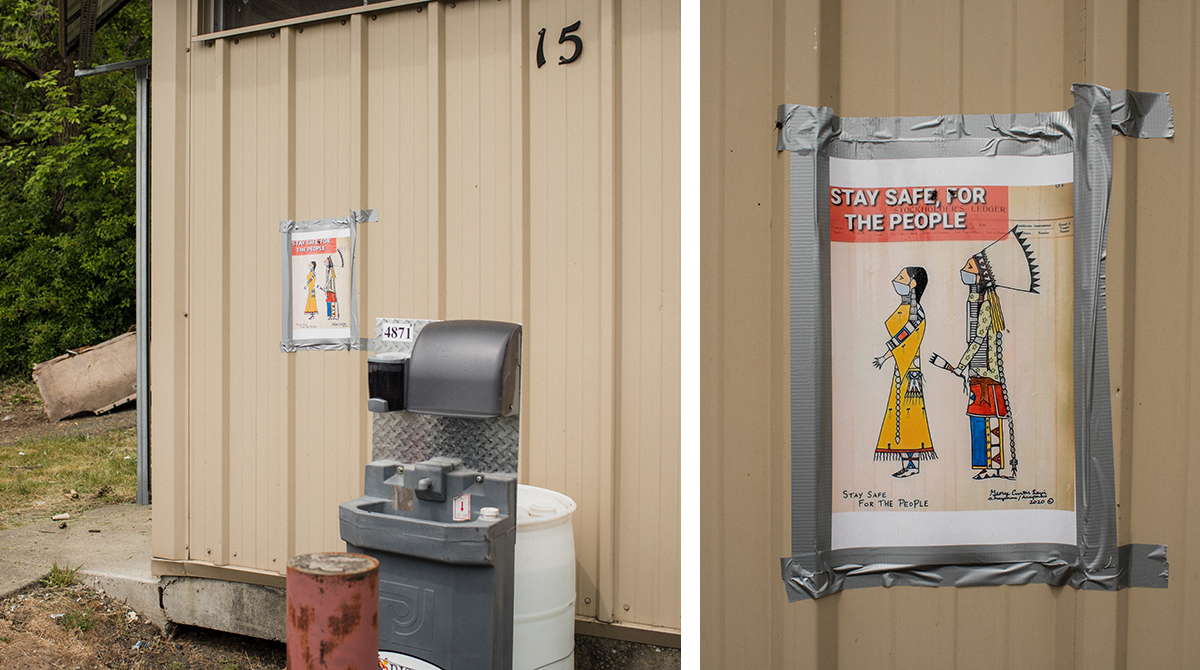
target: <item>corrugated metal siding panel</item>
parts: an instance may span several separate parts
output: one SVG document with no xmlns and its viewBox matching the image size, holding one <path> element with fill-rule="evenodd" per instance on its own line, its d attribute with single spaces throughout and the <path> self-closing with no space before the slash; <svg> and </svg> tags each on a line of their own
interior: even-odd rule
<svg viewBox="0 0 1200 670">
<path fill-rule="evenodd" d="M 613 573 L 613 456 L 616 446 L 615 314 L 620 297 L 614 287 L 616 222 L 614 213 L 612 72 L 605 64 L 613 57 L 612 44 L 601 37 L 601 2 L 583 8 L 577 3 L 535 1 L 528 4 L 528 56 L 536 49 L 536 30 L 546 28 L 546 65 L 540 69 L 529 63 L 528 151 L 529 189 L 529 296 L 524 375 L 528 375 L 530 397 L 543 399 L 525 412 L 529 448 L 521 455 L 524 480 L 566 493 L 579 504 L 580 525 L 576 529 L 578 612 L 607 620 L 615 616 Z M 557 64 L 557 31 L 580 19 L 595 55 L 565 68 Z"/>
<path fill-rule="evenodd" d="M 1200 330 L 1196 275 L 1200 246 L 1197 234 L 1197 10 L 1194 3 L 1058 3 L 728 2 L 705 0 L 701 13 L 702 418 L 701 656 L 704 667 L 972 667 L 1192 667 L 1197 656 L 1197 572 L 1189 567 L 1198 539 L 1188 515 L 1200 500 L 1200 487 L 1190 486 L 1200 467 L 1187 453 L 1195 447 Z M 787 354 L 787 159 L 762 132 L 780 102 L 828 105 L 847 117 L 1065 110 L 1072 81 L 1170 92 L 1175 112 L 1175 140 L 1115 140 L 1114 192 L 1108 257 L 1109 311 L 1120 542 L 1167 543 L 1172 583 L 1168 590 L 1135 589 L 1114 594 L 1030 586 L 947 589 L 894 588 L 850 591 L 816 602 L 786 603 L 777 560 L 791 551 Z"/>
<path fill-rule="evenodd" d="M 616 4 L 471 0 L 414 7 L 190 45 L 188 123 L 165 122 L 190 145 L 187 218 L 188 298 L 169 304 L 187 315 L 187 369 L 157 373 L 184 379 L 194 402 L 183 439 L 155 431 L 155 453 L 187 454 L 188 504 L 155 532 L 157 557 L 280 572 L 288 555 L 340 548 L 336 504 L 359 495 L 370 435 L 363 352 L 279 353 L 279 220 L 333 217 L 364 206 L 379 209 L 381 221 L 359 227 L 361 334 L 370 337 L 376 316 L 513 319 L 526 324 L 522 481 L 563 491 L 580 503 L 576 519 L 580 614 L 668 628 L 679 627 L 678 438 L 678 10 L 647 1 L 648 17 L 622 26 Z M 557 66 L 557 34 L 579 18 L 586 56 L 568 68 Z M 622 76 L 621 29 L 634 30 L 636 67 Z M 532 64 L 538 27 L 547 27 L 547 68 Z M 188 549 L 157 540 L 186 526 Z M 621 488 L 614 481 L 619 463 L 640 485 Z M 622 141 L 622 124 L 638 133 Z"/>
<path fill-rule="evenodd" d="M 521 322 L 523 219 L 513 217 L 513 202 L 521 200 L 521 172 L 514 173 L 513 153 L 521 138 L 513 136 L 514 96 L 512 81 L 520 78 L 521 59 L 511 51 L 513 3 L 481 0 L 442 6 L 445 13 L 445 53 L 454 55 L 445 61 L 446 187 L 446 307 L 449 318 L 477 318 Z"/>
<path fill-rule="evenodd" d="M 234 46 L 231 51 L 230 84 L 230 164 L 239 166 L 238 178 L 230 182 L 231 199 L 229 217 L 234 234 L 230 242 L 229 310 L 240 325 L 230 329 L 231 383 L 229 387 L 230 430 L 231 562 L 269 570 L 286 564 L 286 543 L 280 542 L 286 532 L 286 498 L 279 489 L 287 471 L 285 422 L 287 397 L 287 361 L 271 355 L 270 338 L 278 333 L 279 326 L 265 292 L 254 288 L 279 283 L 279 235 L 269 235 L 269 224 L 281 189 L 279 149 L 284 140 L 282 124 L 275 123 L 280 109 L 280 39 L 267 39 Z"/>
<path fill-rule="evenodd" d="M 771 396 L 786 389 L 772 373 L 772 363 L 787 369 L 787 356 L 780 357 L 772 331 L 786 335 L 786 323 L 771 318 L 777 302 L 786 309 L 786 281 L 781 282 L 777 247 L 786 247 L 786 211 L 777 212 L 772 185 L 776 169 L 771 157 L 770 115 L 761 127 L 752 121 L 771 109 L 773 40 L 773 3 L 764 0 L 739 3 L 703 2 L 701 14 L 701 320 L 702 399 L 701 418 L 701 634 L 702 666 L 771 668 L 772 640 L 791 643 L 774 630 L 771 604 L 781 596 L 778 559 L 788 552 L 787 525 L 771 524 L 773 505 L 789 505 L 779 486 L 780 446 L 786 445 L 786 433 L 779 434 L 779 409 Z M 812 645 L 816 630 L 810 625 L 794 631 Z M 805 43 L 812 31 L 803 32 Z"/>
<path fill-rule="evenodd" d="M 192 449 L 190 455 L 190 507 L 189 557 L 221 565 L 228 564 L 229 517 L 228 416 L 229 333 L 228 322 L 229 254 L 228 121 L 228 44 L 223 42 L 195 53 L 193 74 L 192 125 L 197 131 L 192 140 L 193 165 L 201 168 L 193 173 L 190 220 L 190 267 L 194 270 L 190 280 L 187 312 L 190 348 L 189 373 L 192 401 L 188 418 Z M 212 280 L 195 281 L 197 274 Z M 202 142 L 196 138 L 221 138 Z"/>
<path fill-rule="evenodd" d="M 617 564 L 619 619 L 637 623 L 679 626 L 680 576 L 678 560 L 681 516 L 677 502 L 680 498 L 679 383 L 663 384 L 663 380 L 679 380 L 680 285 L 679 226 L 644 225 L 656 221 L 679 221 L 680 181 L 678 165 L 680 128 L 679 105 L 680 6 L 669 3 L 631 1 L 620 3 L 620 142 L 621 292 L 623 297 L 620 317 L 621 445 L 618 461 Z"/>
<path fill-rule="evenodd" d="M 326 550 L 340 543 L 336 503 L 361 495 L 360 444 L 370 436 L 362 431 L 360 399 L 364 364 L 361 353 L 339 352 L 327 355 L 304 352 L 297 356 L 295 384 L 290 389 L 296 410 L 295 464 L 296 508 L 295 550 L 299 554 Z M 352 151 L 361 138 L 352 136 L 350 118 L 359 111 L 353 95 L 349 23 L 332 22 L 295 29 L 295 162 L 296 168 L 295 219 L 312 219 L 344 215 L 361 205 L 352 185 Z"/>
<path fill-rule="evenodd" d="M 1198 71 L 1200 67 L 1200 7 L 1179 2 L 1160 5 L 1145 3 L 1131 19 L 1138 31 L 1131 61 L 1139 87 L 1170 91 L 1175 113 L 1176 138 L 1171 143 L 1142 143 L 1128 149 L 1124 187 L 1138 214 L 1125 231 L 1125 279 L 1124 366 L 1119 406 L 1128 438 L 1118 461 L 1130 483 L 1128 505 L 1122 499 L 1122 517 L 1128 520 L 1131 542 L 1147 542 L 1150 537 L 1171 547 L 1172 588 L 1168 592 L 1139 594 L 1129 599 L 1129 657 L 1165 668 L 1200 656 L 1200 642 L 1195 634 L 1200 620 L 1200 570 L 1190 559 L 1200 557 L 1200 533 L 1194 520 L 1200 497 L 1200 458 L 1194 456 L 1200 439 L 1200 395 L 1195 386 L 1200 377 L 1200 245 L 1198 201 L 1200 142 Z"/>
<path fill-rule="evenodd" d="M 151 331 L 150 364 L 159 373 L 150 379 L 151 393 L 155 399 L 151 409 L 151 426 L 161 446 L 153 454 L 152 489 L 172 492 L 168 495 L 160 495 L 154 506 L 152 544 L 155 556 L 183 557 L 186 551 L 190 494 L 188 489 L 187 372 L 186 299 L 188 264 L 188 162 L 190 158 L 188 129 L 190 91 L 188 53 L 176 45 L 184 44 L 190 35 L 188 3 L 184 0 L 173 3 L 161 3 L 153 27 L 153 40 L 155 45 L 173 45 L 170 49 L 155 48 L 155 86 L 151 89 L 153 126 L 171 130 L 157 135 L 151 145 L 155 192 L 151 202 L 154 240 L 149 256 L 154 269 L 151 309 L 155 316 Z"/>
<path fill-rule="evenodd" d="M 435 34 L 432 41 L 426 14 L 411 9 L 378 14 L 367 26 L 367 133 L 372 140 L 367 152 L 367 205 L 380 211 L 380 224 L 362 225 L 362 322 L 365 336 L 373 337 L 374 318 L 402 315 L 420 318 L 439 318 L 440 285 L 438 200 L 441 184 L 436 167 L 440 150 L 437 133 L 438 75 L 429 68 L 431 50 L 438 49 Z"/>
</svg>

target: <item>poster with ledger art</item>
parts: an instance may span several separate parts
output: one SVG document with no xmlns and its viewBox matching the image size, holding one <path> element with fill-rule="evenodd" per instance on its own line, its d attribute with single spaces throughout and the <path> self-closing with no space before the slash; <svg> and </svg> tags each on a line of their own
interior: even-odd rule
<svg viewBox="0 0 1200 670">
<path fill-rule="evenodd" d="M 993 543 L 1074 543 L 1074 429 L 1072 387 L 1072 164 L 1070 155 L 860 161 L 831 158 L 829 200 L 833 427 L 832 548 Z"/>
<path fill-rule="evenodd" d="M 351 211 L 348 216 L 304 221 L 280 220 L 282 275 L 282 329 L 280 347 L 284 353 L 306 350 L 356 350 L 364 348 L 358 332 L 357 297 L 355 263 L 358 224 L 379 221 L 375 209 Z"/>
<path fill-rule="evenodd" d="M 349 272 L 347 268 L 350 234 L 348 229 L 293 233 L 291 243 L 291 271 L 293 284 L 292 327 L 293 339 L 300 340 L 350 338 L 350 328 L 345 299 L 349 295 L 346 290 L 339 291 L 339 281 L 348 289 Z"/>
<path fill-rule="evenodd" d="M 1069 111 L 920 117 L 840 117 L 827 107 L 779 106 L 777 150 L 790 152 L 789 309 L 790 332 L 791 554 L 780 560 L 788 600 L 819 598 L 848 589 L 897 586 L 972 586 L 1040 583 L 1101 590 L 1168 586 L 1167 547 L 1160 544 L 1118 543 L 1105 288 L 1105 249 L 1112 180 L 1113 137 L 1159 139 L 1173 135 L 1173 117 L 1167 95 L 1076 84 Z"/>
</svg>

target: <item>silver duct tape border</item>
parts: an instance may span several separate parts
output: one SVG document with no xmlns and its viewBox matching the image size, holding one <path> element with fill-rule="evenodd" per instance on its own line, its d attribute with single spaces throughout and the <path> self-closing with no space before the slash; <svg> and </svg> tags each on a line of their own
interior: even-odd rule
<svg viewBox="0 0 1200 670">
<path fill-rule="evenodd" d="M 1112 113 L 1108 90 L 1097 87 L 1076 85 L 1073 121 L 1080 131 L 1074 155 L 1074 323 L 1073 330 L 1077 509 L 1077 532 L 1082 567 L 1089 572 L 1108 571 L 1115 575 L 1117 559 L 1115 496 L 1107 326 L 1103 273 L 1112 172 Z"/>
<path fill-rule="evenodd" d="M 790 601 L 819 597 L 847 589 L 887 586 L 960 586 L 1040 584 L 1075 587 L 1084 590 L 1110 590 L 1133 587 L 1167 588 L 1168 569 L 1165 546 L 1160 545 L 1130 544 L 1119 547 L 1119 564 L 1114 568 L 1112 576 L 1098 579 L 1078 568 L 1078 548 L 1068 545 L 1013 545 L 997 553 L 993 547 L 951 547 L 921 548 L 937 555 L 928 556 L 933 562 L 924 564 L 911 547 L 832 551 L 825 561 L 837 567 L 823 572 L 808 571 L 792 558 L 783 559 L 783 575 Z M 896 556 L 902 556 L 913 563 L 897 563 Z M 959 561 L 954 564 L 941 564 L 951 560 Z"/>
<path fill-rule="evenodd" d="M 391 459 L 407 463 L 415 463 L 439 456 L 462 459 L 464 467 L 482 472 L 517 474 L 518 468 L 520 422 L 518 416 L 481 419 L 466 419 L 416 414 L 405 411 L 374 414 L 372 430 L 372 460 Z"/>
<path fill-rule="evenodd" d="M 790 361 L 792 460 L 792 553 L 808 571 L 825 573 L 830 568 L 825 558 L 831 543 L 832 433 L 832 386 L 830 329 L 829 208 L 818 194 L 829 192 L 829 159 L 824 150 L 836 133 L 837 119 L 829 108 L 811 109 L 813 140 L 805 149 L 792 152 L 790 186 L 792 209 L 792 223 L 790 233 L 790 312 L 791 316 Z"/>
<path fill-rule="evenodd" d="M 378 221 L 376 209 L 352 210 L 348 216 L 304 221 L 281 220 L 279 229 L 282 237 L 281 266 L 282 276 L 281 305 L 282 321 L 280 348 L 284 354 L 302 350 L 361 350 L 370 348 L 369 340 L 359 339 L 359 326 L 357 290 L 357 224 Z M 292 337 L 291 236 L 293 232 L 348 229 L 350 242 L 349 312 L 350 336 L 346 338 L 300 340 Z"/>
<path fill-rule="evenodd" d="M 792 500 L 792 556 L 781 559 L 782 574 L 789 600 L 820 597 L 848 588 L 900 585 L 941 586 L 1043 583 L 1109 591 L 1129 587 L 1167 587 L 1166 546 L 1138 544 L 1116 546 L 1116 521 L 1103 264 L 1111 190 L 1112 134 L 1145 138 L 1173 136 L 1173 118 L 1167 94 L 1108 90 L 1098 86 L 1074 85 L 1075 106 L 1067 112 L 1005 115 L 840 119 L 830 109 L 781 104 L 778 110 L 778 151 L 792 151 L 790 185 L 791 208 L 790 261 Z M 1075 152 L 1075 274 L 1074 353 L 1078 546 L 1037 545 L 902 547 L 831 551 L 832 432 L 830 347 L 828 209 L 822 196 L 828 192 L 829 158 L 902 158 L 997 155 L 1052 155 Z"/>
<path fill-rule="evenodd" d="M 832 110 L 793 105 L 780 105 L 776 121 L 779 128 L 777 150 L 807 153 L 815 149 L 831 157 L 854 159 L 896 159 L 937 157 L 1018 156 L 1039 156 L 1069 153 L 1073 144 L 1071 111 L 998 115 L 952 115 L 935 117 L 843 118 L 833 116 Z"/>
</svg>

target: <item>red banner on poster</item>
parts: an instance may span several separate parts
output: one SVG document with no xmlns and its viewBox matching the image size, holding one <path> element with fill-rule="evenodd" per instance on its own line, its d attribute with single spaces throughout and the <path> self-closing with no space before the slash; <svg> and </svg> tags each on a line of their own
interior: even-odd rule
<svg viewBox="0 0 1200 670">
<path fill-rule="evenodd" d="M 299 240 L 292 241 L 292 256 L 315 254 L 331 254 L 336 252 L 337 248 L 337 238 L 317 238 L 319 239 Z"/>
<path fill-rule="evenodd" d="M 831 240 L 841 242 L 886 242 L 948 240 L 989 240 L 1003 236 L 1010 227 L 1008 186 L 935 186 L 875 188 L 854 188 L 834 186 L 830 188 L 830 226 Z"/>
</svg>

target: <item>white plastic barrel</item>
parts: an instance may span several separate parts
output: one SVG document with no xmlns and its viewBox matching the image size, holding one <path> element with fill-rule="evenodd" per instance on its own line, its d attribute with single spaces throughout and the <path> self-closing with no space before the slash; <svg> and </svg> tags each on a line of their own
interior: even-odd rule
<svg viewBox="0 0 1200 670">
<path fill-rule="evenodd" d="M 570 498 L 560 493 L 537 487 L 518 485 L 514 576 L 513 645 L 513 670 L 574 669 L 575 560 L 571 516 L 577 506 Z"/>
</svg>

